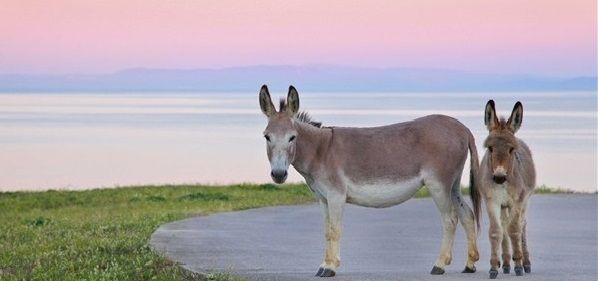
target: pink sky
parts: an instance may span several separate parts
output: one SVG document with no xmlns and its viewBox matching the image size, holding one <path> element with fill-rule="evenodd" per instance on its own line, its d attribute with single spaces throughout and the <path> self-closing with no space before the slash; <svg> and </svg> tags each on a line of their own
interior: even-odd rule
<svg viewBox="0 0 598 281">
<path fill-rule="evenodd" d="M 505 73 L 525 73 L 563 76 L 596 75 L 596 4 L 594 0 L 429 0 L 407 1 L 316 1 L 174 0 L 115 0 L 95 1 L 65 0 L 6 0 L 0 6 L 0 73 L 104 73 L 132 67 L 181 68 L 222 67 L 261 64 L 336 64 L 356 66 L 393 67 L 431 67 Z"/>
</svg>

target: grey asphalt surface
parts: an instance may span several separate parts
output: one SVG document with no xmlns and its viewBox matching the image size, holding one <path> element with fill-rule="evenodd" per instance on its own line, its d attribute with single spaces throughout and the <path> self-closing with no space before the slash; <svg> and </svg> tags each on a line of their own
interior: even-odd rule
<svg viewBox="0 0 598 281">
<path fill-rule="evenodd" d="M 323 280 L 314 276 L 322 260 L 324 244 L 323 225 L 320 208 L 316 203 L 309 205 L 272 207 L 192 218 L 163 225 L 151 236 L 151 246 L 193 272 L 225 272 L 252 280 Z M 344 231 L 341 243 L 341 266 L 331 281 L 352 280 L 368 281 L 373 280 L 487 280 L 489 267 L 489 248 L 486 214 L 483 210 L 482 230 L 479 241 L 481 260 L 476 264 L 478 271 L 473 274 L 461 274 L 466 258 L 466 245 L 462 227 L 458 228 L 453 254 L 453 263 L 446 267 L 446 273 L 440 277 L 428 274 L 439 252 L 441 236 L 441 226 L 438 211 L 431 199 L 412 199 L 400 205 L 384 209 L 374 209 L 347 205 L 344 217 Z M 534 195 L 531 200 L 528 215 L 528 239 L 532 265 L 532 273 L 521 277 L 499 273 L 498 280 L 598 280 L 597 195 Z"/>
</svg>

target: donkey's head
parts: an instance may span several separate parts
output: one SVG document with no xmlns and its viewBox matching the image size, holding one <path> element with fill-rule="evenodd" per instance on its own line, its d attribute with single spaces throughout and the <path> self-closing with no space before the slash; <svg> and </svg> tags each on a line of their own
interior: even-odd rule
<svg viewBox="0 0 598 281">
<path fill-rule="evenodd" d="M 517 148 L 518 144 L 515 134 L 522 125 L 523 109 L 521 102 L 517 102 L 514 107 L 510 117 L 506 122 L 503 117 L 499 119 L 496 114 L 494 101 L 489 99 L 485 109 L 485 125 L 489 131 L 489 135 L 485 141 L 484 145 L 488 150 L 489 158 L 493 176 L 493 181 L 498 184 L 502 184 L 507 180 L 507 176 L 512 172 L 512 167 L 514 152 Z"/>
<path fill-rule="evenodd" d="M 299 99 L 297 91 L 293 86 L 290 85 L 286 101 L 281 99 L 279 111 L 276 111 L 271 99 L 267 86 L 263 85 L 260 91 L 259 98 L 261 110 L 268 118 L 268 124 L 263 133 L 267 143 L 267 153 L 271 167 L 271 176 L 274 182 L 278 183 L 282 183 L 287 179 L 289 165 L 293 162 L 295 155 L 295 146 L 297 134 L 294 118 L 299 109 Z"/>
</svg>

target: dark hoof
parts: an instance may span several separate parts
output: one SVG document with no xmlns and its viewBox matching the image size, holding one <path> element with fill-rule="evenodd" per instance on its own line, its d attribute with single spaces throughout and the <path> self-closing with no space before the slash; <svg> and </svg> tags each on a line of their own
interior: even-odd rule
<svg viewBox="0 0 598 281">
<path fill-rule="evenodd" d="M 322 273 L 318 276 L 321 277 L 331 277 L 335 276 L 335 271 L 330 269 L 324 269 Z"/>
<path fill-rule="evenodd" d="M 523 276 L 523 267 L 519 266 L 515 266 L 514 269 L 514 270 L 516 274 L 516 276 Z"/>
<path fill-rule="evenodd" d="M 498 275 L 498 270 L 494 269 L 490 269 L 489 274 L 489 279 L 496 279 Z"/>
<path fill-rule="evenodd" d="M 433 275 L 441 275 L 445 273 L 445 270 L 439 267 L 435 266 L 434 266 L 430 273 Z"/>
<path fill-rule="evenodd" d="M 510 266 L 506 265 L 504 266 L 503 267 L 503 273 L 505 274 L 509 274 L 510 272 L 510 268 L 511 270 Z"/>
<path fill-rule="evenodd" d="M 471 268 L 470 268 L 466 266 L 462 272 L 463 273 L 475 273 L 476 271 L 476 267 L 474 266 Z"/>
<path fill-rule="evenodd" d="M 523 266 L 524 268 L 525 273 L 529 273 L 527 274 L 531 273 L 531 265 L 525 265 Z"/>
<path fill-rule="evenodd" d="M 320 267 L 317 272 L 315 276 L 318 277 L 320 277 L 324 270 L 324 268 L 322 267 Z"/>
</svg>

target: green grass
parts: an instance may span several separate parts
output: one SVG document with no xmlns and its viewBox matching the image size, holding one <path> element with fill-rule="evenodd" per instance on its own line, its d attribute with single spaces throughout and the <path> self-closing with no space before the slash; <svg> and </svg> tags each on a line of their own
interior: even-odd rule
<svg viewBox="0 0 598 281">
<path fill-rule="evenodd" d="M 557 188 L 549 187 L 545 185 L 542 185 L 535 188 L 534 193 L 537 194 L 566 194 L 581 193 L 585 194 L 587 193 L 573 191 L 563 188 Z M 598 193 L 598 191 L 596 192 L 593 193 Z"/>
<path fill-rule="evenodd" d="M 275 205 L 307 203 L 315 199 L 303 184 L 271 185 L 255 185 L 245 184 L 228 186 L 148 186 L 82 191 L 10 192 L 0 193 L 0 280 L 195 280 L 199 278 L 184 271 L 174 263 L 162 257 L 148 246 L 148 242 L 151 235 L 160 224 L 192 216 Z M 224 274 L 209 275 L 207 280 L 235 280 Z"/>
<path fill-rule="evenodd" d="M 268 206 L 314 202 L 312 194 L 303 184 L 293 184 L 279 185 L 267 184 L 261 185 L 243 184 L 227 186 L 194 186 L 188 185 L 166 186 L 146 186 L 80 191 L 12 192 L 0 193 L 0 280 L 200 280 L 200 277 L 185 271 L 173 262 L 161 256 L 149 247 L 148 242 L 151 235 L 159 225 L 185 217 Z M 240 280 L 224 274 L 207 275 L 207 280 L 221 281 Z M 552 189 L 542 186 L 535 192 L 540 193 L 566 192 L 566 190 Z M 429 191 L 425 188 L 421 188 L 414 197 L 429 197 Z M 462 189 L 463 194 L 468 194 L 468 189 Z"/>
</svg>

